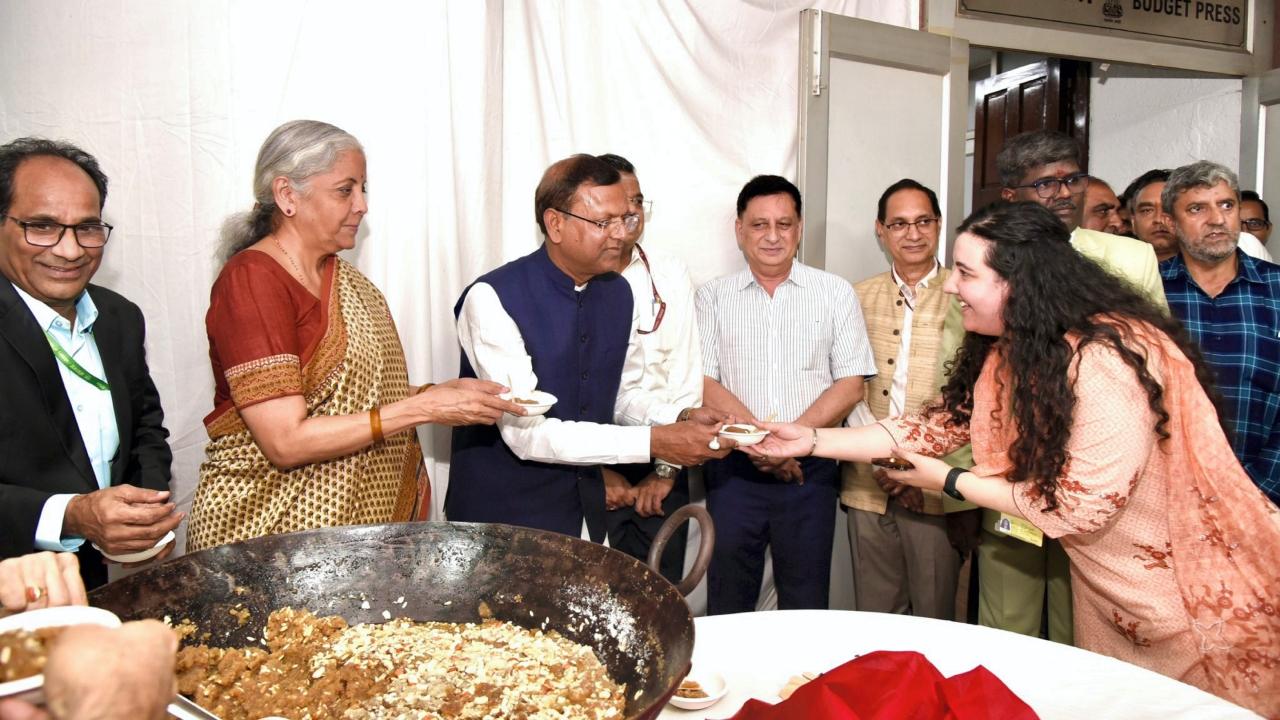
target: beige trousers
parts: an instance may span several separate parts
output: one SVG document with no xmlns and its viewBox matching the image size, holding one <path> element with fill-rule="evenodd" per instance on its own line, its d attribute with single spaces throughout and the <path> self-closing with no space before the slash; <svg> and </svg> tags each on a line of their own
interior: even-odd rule
<svg viewBox="0 0 1280 720">
<path fill-rule="evenodd" d="M 961 557 L 948 541 L 945 517 L 916 513 L 891 500 L 884 515 L 852 508 L 848 510 L 848 531 L 851 545 L 856 608 L 861 611 L 895 613 L 950 620 L 955 620 L 955 600 Z"/>
</svg>

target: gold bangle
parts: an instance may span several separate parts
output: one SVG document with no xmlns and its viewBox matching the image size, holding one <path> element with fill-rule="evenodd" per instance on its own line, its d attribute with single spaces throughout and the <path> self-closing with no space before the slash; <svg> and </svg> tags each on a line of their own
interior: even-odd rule
<svg viewBox="0 0 1280 720">
<path fill-rule="evenodd" d="M 817 446 L 818 442 L 818 428 L 813 428 L 812 442 L 811 446 L 807 455 L 809 457 L 813 456 Z"/>
<path fill-rule="evenodd" d="M 432 387 L 434 387 L 435 383 L 427 383 L 421 386 L 420 386 L 414 391 L 413 395 L 421 394 L 426 391 Z"/>
<path fill-rule="evenodd" d="M 384 438 L 380 413 L 380 408 L 375 407 L 369 411 L 369 420 L 374 443 L 380 443 Z"/>
</svg>

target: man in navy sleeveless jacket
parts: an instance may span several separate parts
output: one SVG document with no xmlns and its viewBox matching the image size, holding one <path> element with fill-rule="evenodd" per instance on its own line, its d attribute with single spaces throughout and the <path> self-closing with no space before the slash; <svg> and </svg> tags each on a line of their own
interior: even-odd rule
<svg viewBox="0 0 1280 720">
<path fill-rule="evenodd" d="M 604 540 L 605 495 L 600 470 L 602 464 L 646 462 L 655 457 L 683 466 L 726 455 L 733 442 L 716 440 L 716 431 L 727 416 L 706 408 L 673 407 L 639 387 L 644 358 L 637 337 L 632 290 L 616 271 L 625 234 L 639 222 L 630 212 L 618 171 L 591 155 L 574 155 L 547 168 L 535 194 L 536 219 L 546 241 L 538 250 L 484 275 L 464 291 L 455 309 L 462 354 L 460 376 L 485 378 L 509 385 L 517 394 L 540 389 L 559 399 L 545 416 L 522 417 L 506 416 L 494 427 L 457 427 L 453 433 L 451 471 L 444 511 L 451 521 L 501 522 L 580 536 L 584 525 L 595 542 Z"/>
</svg>

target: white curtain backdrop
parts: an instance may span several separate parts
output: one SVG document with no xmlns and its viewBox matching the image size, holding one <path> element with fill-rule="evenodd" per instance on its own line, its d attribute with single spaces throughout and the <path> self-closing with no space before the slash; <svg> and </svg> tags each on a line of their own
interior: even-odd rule
<svg viewBox="0 0 1280 720">
<path fill-rule="evenodd" d="M 733 204 L 740 186 L 758 172 L 796 176 L 799 10 L 811 7 L 906 27 L 920 26 L 917 0 L 700 0 L 472 0 L 350 3 L 333 0 L 135 0 L 4 0 L 0 5 L 0 142 L 27 135 L 69 139 L 95 154 L 111 179 L 105 219 L 117 227 L 95 282 L 118 290 L 141 306 L 148 321 L 147 357 L 161 393 L 173 449 L 176 498 L 188 508 L 207 438 L 201 420 L 213 407 L 204 320 L 210 286 L 219 269 L 213 253 L 222 218 L 251 204 L 251 173 L 257 149 L 271 128 L 302 116 L 332 122 L 357 135 L 367 149 L 372 206 L 352 259 L 387 295 L 402 337 L 414 383 L 454 378 L 459 360 L 451 308 L 463 287 L 482 272 L 535 249 L 539 241 L 532 211 L 533 190 L 546 164 L 575 152 L 616 152 L 635 162 L 646 196 L 656 202 L 644 242 L 684 257 L 698 284 L 743 266 L 732 236 Z M 448 431 L 422 432 L 439 513 L 447 480 Z"/>
</svg>

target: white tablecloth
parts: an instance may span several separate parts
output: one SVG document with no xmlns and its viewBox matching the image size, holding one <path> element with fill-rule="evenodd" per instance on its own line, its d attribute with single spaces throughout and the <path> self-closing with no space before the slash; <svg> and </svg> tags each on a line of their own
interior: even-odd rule
<svg viewBox="0 0 1280 720">
<path fill-rule="evenodd" d="M 1045 720 L 1103 720 L 1118 719 L 1205 720 L 1257 718 L 1253 713 L 1198 689 L 1130 664 L 1069 646 L 975 625 L 888 614 L 838 611 L 773 611 L 697 618 L 693 668 L 721 673 L 728 684 L 728 695 L 709 709 L 687 712 L 668 705 L 661 719 L 729 718 L 751 697 L 776 704 L 777 694 L 791 676 L 805 672 L 825 672 L 861 654 L 882 650 L 914 650 L 922 653 L 947 677 L 984 665 Z"/>
</svg>

